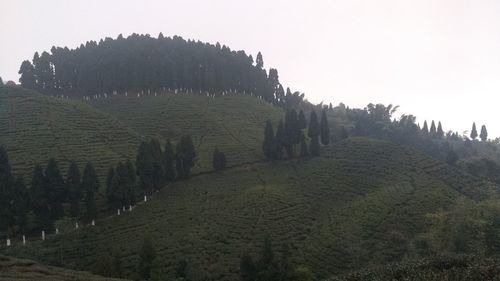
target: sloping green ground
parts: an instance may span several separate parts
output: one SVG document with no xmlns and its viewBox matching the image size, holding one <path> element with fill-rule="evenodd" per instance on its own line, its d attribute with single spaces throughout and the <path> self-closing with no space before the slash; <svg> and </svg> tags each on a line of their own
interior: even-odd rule
<svg viewBox="0 0 500 281">
<path fill-rule="evenodd" d="M 157 250 L 161 266 L 171 274 L 177 262 L 185 258 L 189 264 L 189 274 L 195 281 L 207 277 L 213 280 L 235 280 L 238 275 L 240 257 L 245 251 L 257 256 L 265 234 L 269 235 L 278 250 L 281 243 L 289 243 L 295 264 L 306 264 L 320 277 L 324 278 L 366 266 L 401 260 L 414 236 L 423 231 L 425 214 L 448 208 L 457 198 L 468 198 L 473 190 L 486 189 L 481 183 L 413 150 L 385 142 L 353 137 L 324 150 L 324 156 L 312 159 L 243 165 L 221 173 L 201 175 L 165 188 L 146 203 L 123 215 L 98 220 L 95 227 L 87 227 L 61 235 L 52 236 L 44 242 L 30 242 L 29 246 L 17 246 L 18 242 L 6 251 L 8 254 L 39 259 L 45 262 L 64 266 L 77 269 L 91 270 L 100 258 L 112 252 L 119 252 L 130 275 L 138 263 L 138 253 L 144 237 L 151 237 Z"/>
<path fill-rule="evenodd" d="M 3 281 L 114 281 L 123 280 L 121 279 L 115 279 L 94 275 L 88 272 L 76 271 L 55 267 L 41 265 L 33 261 L 29 260 L 16 259 L 14 258 L 4 256 L 0 256 L 0 280 Z"/>
<path fill-rule="evenodd" d="M 102 111 L 110 114 L 147 138 L 154 137 L 164 141 L 169 138 L 175 141 L 185 134 L 191 135 L 199 156 L 195 172 L 212 170 L 212 154 L 216 146 L 225 153 L 230 166 L 262 160 L 263 156 L 261 147 L 265 122 L 270 119 L 276 122 L 285 115 L 281 110 L 259 99 L 245 95 L 237 95 L 212 98 L 197 94 L 169 94 L 138 96 L 131 94 L 127 96 L 115 96 L 105 99 L 92 100 L 91 104 Z"/>
<path fill-rule="evenodd" d="M 444 280 L 463 281 L 490 281 L 499 280 L 500 276 L 500 260 L 492 258 L 484 258 L 469 256 L 465 256 L 447 257 L 446 256 L 420 260 L 395 263 L 380 267 L 369 268 L 329 279 L 327 281 L 378 281 L 395 280 L 418 281 L 440 281 Z"/>
<path fill-rule="evenodd" d="M 44 166 L 50 157 L 56 158 L 64 171 L 69 165 L 69 161 L 76 160 L 82 170 L 87 161 L 92 161 L 99 175 L 103 178 L 109 166 L 128 157 L 135 157 L 135 152 L 141 139 L 140 135 L 119 121 L 106 114 L 102 113 L 90 106 L 77 101 L 71 101 L 49 97 L 17 87 L 1 87 L 0 92 L 0 144 L 6 147 L 15 174 L 24 175 L 27 182 L 31 180 L 33 166 L 38 162 Z"/>
</svg>

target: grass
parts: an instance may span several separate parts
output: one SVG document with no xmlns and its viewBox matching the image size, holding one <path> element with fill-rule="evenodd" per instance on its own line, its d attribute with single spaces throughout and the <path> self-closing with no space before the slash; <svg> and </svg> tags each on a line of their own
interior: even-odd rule
<svg viewBox="0 0 500 281">
<path fill-rule="evenodd" d="M 227 155 L 228 165 L 236 165 L 263 160 L 261 145 L 263 140 L 263 132 L 266 120 L 271 119 L 276 122 L 285 114 L 281 110 L 259 99 L 245 95 L 235 95 L 212 98 L 197 94 L 163 94 L 156 96 L 147 94 L 139 98 L 135 95 L 123 96 L 115 96 L 105 99 L 94 100 L 89 103 L 102 111 L 110 114 L 143 136 L 149 138 L 153 137 L 159 139 L 163 142 L 169 138 L 174 141 L 187 134 L 191 135 L 199 156 L 198 162 L 194 172 L 203 172 L 212 170 L 212 154 L 216 146 Z"/>
<path fill-rule="evenodd" d="M 108 278 L 94 275 L 88 272 L 76 271 L 55 267 L 42 265 L 30 260 L 17 259 L 9 257 L 0 256 L 0 281 L 25 281 L 29 280 L 46 281 L 111 281 L 115 280 L 118 281 L 119 279 Z"/>
<path fill-rule="evenodd" d="M 15 174 L 24 176 L 26 181 L 30 182 L 35 163 L 46 164 L 49 158 L 54 157 L 60 164 L 63 171 L 67 169 L 71 160 L 75 160 L 82 171 L 87 161 L 91 161 L 103 180 L 108 167 L 120 160 L 135 156 L 135 151 L 141 139 L 141 136 L 118 120 L 87 105 L 77 101 L 58 99 L 45 96 L 17 87 L 1 87 L 0 93 L 0 144 L 6 147 Z"/>
<path fill-rule="evenodd" d="M 324 149 L 323 156 L 309 159 L 240 165 L 222 173 L 198 175 L 187 181 L 179 182 L 163 189 L 148 202 L 123 215 L 99 219 L 96 226 L 51 236 L 45 241 L 31 241 L 27 247 L 14 240 L 14 246 L 3 250 L 6 254 L 39 259 L 48 263 L 76 269 L 92 270 L 99 259 L 111 251 L 120 253 L 129 276 L 133 276 L 138 260 L 138 253 L 144 237 L 151 237 L 162 266 L 171 273 L 179 260 L 186 259 L 189 264 L 189 274 L 192 279 L 237 280 L 240 256 L 247 251 L 257 257 L 265 234 L 269 235 L 278 250 L 281 243 L 290 243 L 294 263 L 308 265 L 321 279 L 367 266 L 379 265 L 403 259 L 412 240 L 425 228 L 425 215 L 446 208 L 459 198 L 473 200 L 482 196 L 481 190 L 487 189 L 483 183 L 411 149 L 385 142 L 361 138 L 351 138 Z"/>
</svg>

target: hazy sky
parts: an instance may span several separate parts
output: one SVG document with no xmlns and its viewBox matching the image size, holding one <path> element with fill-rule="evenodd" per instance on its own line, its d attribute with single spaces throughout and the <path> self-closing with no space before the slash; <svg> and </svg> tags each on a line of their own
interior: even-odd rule
<svg viewBox="0 0 500 281">
<path fill-rule="evenodd" d="M 185 38 L 224 44 L 234 49 L 242 49 L 255 56 L 258 51 L 262 51 L 266 68 L 273 67 L 278 68 L 281 82 L 295 90 L 305 92 L 308 99 L 314 102 L 343 102 L 350 106 L 363 107 L 370 102 L 394 103 L 401 106 L 400 112 L 416 114 L 420 121 L 427 119 L 441 120 L 445 129 L 468 130 L 472 121 L 487 125 L 491 135 L 500 136 L 500 128 L 497 124 L 500 88 L 500 0 L 411 0 L 275 1 L 269 0 L 247 1 L 227 0 L 215 1 L 166 1 L 90 0 L 80 1 L 54 0 L 0 0 L 0 76 L 5 80 L 18 80 L 17 72 L 23 59 L 31 59 L 35 51 L 49 50 L 52 45 L 74 47 L 87 40 L 98 40 L 106 36 L 116 38 L 117 34 L 148 33 L 156 37 L 160 31 L 166 36 L 180 35 Z"/>
</svg>

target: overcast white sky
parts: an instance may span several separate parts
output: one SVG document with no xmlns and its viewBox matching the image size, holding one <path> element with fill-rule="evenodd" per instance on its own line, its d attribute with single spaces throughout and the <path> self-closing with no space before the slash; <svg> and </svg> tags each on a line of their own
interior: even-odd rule
<svg viewBox="0 0 500 281">
<path fill-rule="evenodd" d="M 87 40 L 98 40 L 106 36 L 116 38 L 117 34 L 148 33 L 155 37 L 160 31 L 166 36 L 179 35 L 183 37 L 227 45 L 233 49 L 242 49 L 255 56 L 258 51 L 262 51 L 266 68 L 277 67 L 282 84 L 306 93 L 306 97 L 313 102 L 343 102 L 350 106 L 363 107 L 370 102 L 394 103 L 401 106 L 400 112 L 415 114 L 420 120 L 427 119 L 441 120 L 445 130 L 452 129 L 462 132 L 469 129 L 472 121 L 487 125 L 491 136 L 500 136 L 500 127 L 497 123 L 500 88 L 500 0 L 411 0 L 275 1 L 269 0 L 247 1 L 230 0 L 198 1 L 187 0 L 171 1 L 88 0 L 82 1 L 52 0 L 0 0 L 0 76 L 5 80 L 18 80 L 17 72 L 23 59 L 31 59 L 35 51 L 49 50 L 52 45 L 74 47 Z"/>
</svg>

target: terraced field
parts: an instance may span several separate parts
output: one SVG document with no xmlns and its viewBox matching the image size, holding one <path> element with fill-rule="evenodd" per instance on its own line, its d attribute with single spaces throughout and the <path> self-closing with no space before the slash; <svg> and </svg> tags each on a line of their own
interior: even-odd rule
<svg viewBox="0 0 500 281">
<path fill-rule="evenodd" d="M 29 260 L 16 259 L 10 257 L 0 256 L 0 281 L 118 281 L 124 279 L 113 279 L 94 275 L 88 272 L 76 271 L 54 267 L 41 265 L 33 261 Z"/>
<path fill-rule="evenodd" d="M 99 175 L 104 177 L 108 167 L 113 164 L 128 157 L 135 157 L 135 152 L 141 139 L 140 135 L 116 119 L 89 106 L 80 102 L 58 99 L 45 96 L 17 87 L 2 87 L 0 91 L 0 144 L 5 146 L 15 173 L 24 175 L 26 180 L 30 182 L 32 169 L 36 162 L 45 164 L 50 157 L 56 158 L 61 164 L 63 171 L 69 165 L 69 161 L 76 160 L 82 170 L 87 161 L 92 161 Z"/>
<path fill-rule="evenodd" d="M 257 255 L 265 234 L 269 235 L 278 250 L 281 243 L 290 243 L 294 263 L 308 265 L 318 276 L 323 278 L 369 265 L 376 265 L 401 259 L 413 238 L 424 229 L 424 215 L 450 206 L 457 198 L 470 198 L 482 195 L 476 190 L 486 190 L 487 186 L 416 151 L 385 142 L 359 138 L 352 138 L 337 143 L 325 150 L 323 157 L 288 162 L 258 163 L 239 166 L 221 173 L 199 175 L 187 181 L 177 183 L 162 190 L 146 203 L 120 216 L 98 220 L 97 225 L 51 237 L 45 241 L 33 241 L 27 246 L 20 246 L 14 240 L 14 246 L 3 250 L 6 254 L 39 259 L 50 264 L 58 264 L 69 268 L 91 270 L 99 259 L 111 251 L 120 252 L 129 275 L 135 270 L 143 237 L 151 236 L 164 269 L 172 273 L 177 262 L 187 258 L 189 275 L 194 280 L 205 278 L 212 280 L 235 280 L 238 274 L 239 258 L 245 251 Z"/>
<path fill-rule="evenodd" d="M 168 138 L 175 140 L 186 134 L 191 134 L 199 156 L 195 172 L 211 170 L 212 153 L 216 146 L 226 154 L 230 166 L 262 160 L 263 156 L 261 148 L 263 137 L 263 129 L 267 119 L 271 119 L 277 122 L 284 115 L 281 110 L 259 99 L 245 95 L 235 95 L 212 98 L 197 94 L 175 94 L 171 93 L 156 96 L 152 94 L 139 97 L 135 95 L 123 96 L 115 96 L 105 99 L 92 100 L 91 104 L 100 110 L 110 114 L 147 138 L 156 137 L 164 142 Z"/>
</svg>

